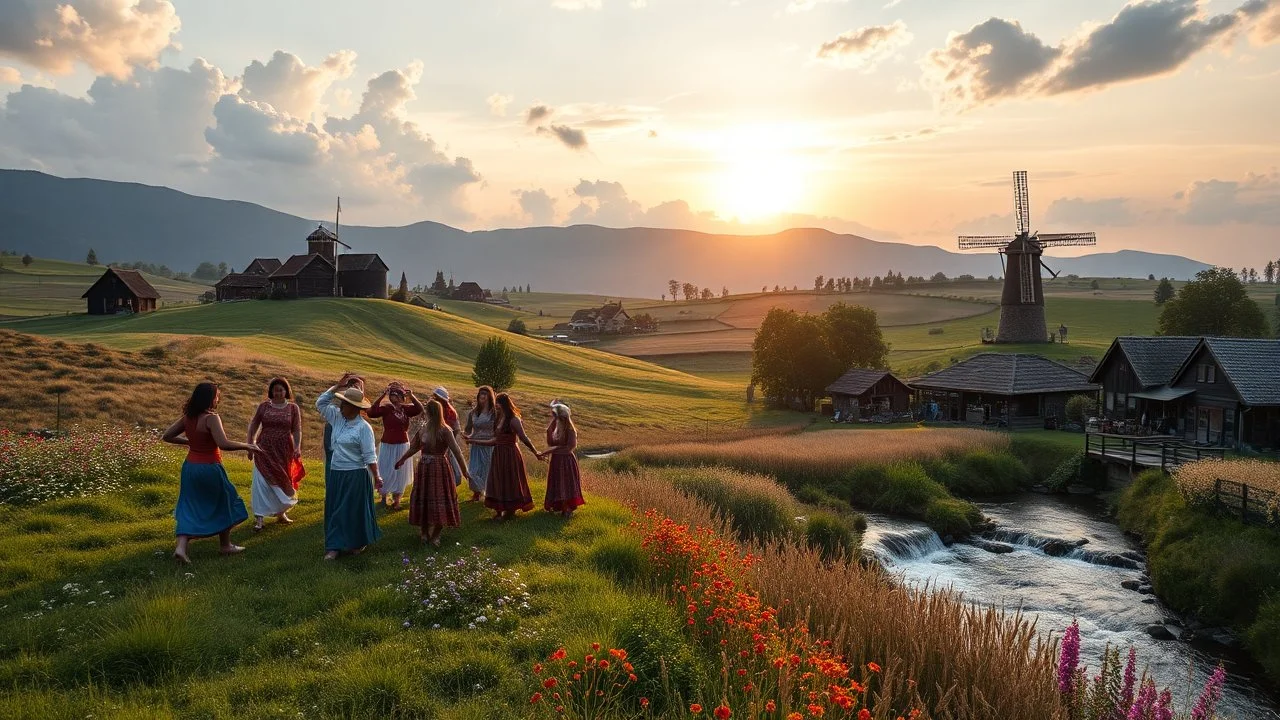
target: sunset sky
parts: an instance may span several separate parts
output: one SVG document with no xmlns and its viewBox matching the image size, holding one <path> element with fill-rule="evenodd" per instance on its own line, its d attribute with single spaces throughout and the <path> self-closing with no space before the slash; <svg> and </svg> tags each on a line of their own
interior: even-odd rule
<svg viewBox="0 0 1280 720">
<path fill-rule="evenodd" d="M 191 193 L 249 201 L 311 218 L 331 217 L 334 195 L 343 195 L 344 224 L 391 225 L 430 219 L 469 229 L 583 223 L 749 233 L 811 225 L 881 239 L 955 247 L 955 232 L 1011 232 L 1010 171 L 1030 172 L 1033 227 L 1044 230 L 1096 230 L 1101 250 L 1136 249 L 1170 252 L 1237 267 L 1280 257 L 1280 0 L 1032 0 L 363 0 L 11 0 L 0 4 L 0 167 L 165 185 Z"/>
</svg>

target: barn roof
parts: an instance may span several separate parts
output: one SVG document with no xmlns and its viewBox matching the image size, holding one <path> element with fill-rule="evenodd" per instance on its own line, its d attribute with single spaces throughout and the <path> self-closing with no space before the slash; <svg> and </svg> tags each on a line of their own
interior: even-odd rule
<svg viewBox="0 0 1280 720">
<path fill-rule="evenodd" d="M 306 254 L 304 255 L 293 255 L 277 270 L 271 274 L 270 278 L 286 278 L 295 276 L 314 261 L 321 261 L 332 273 L 332 263 L 326 258 L 318 254 Z"/>
<path fill-rule="evenodd" d="M 272 274 L 282 266 L 282 261 L 276 258 L 256 258 L 249 264 L 249 268 L 257 265 L 262 268 L 266 275 Z"/>
<path fill-rule="evenodd" d="M 1056 392 L 1095 392 L 1099 387 L 1091 382 L 1085 374 L 1067 366 L 1037 355 L 1009 353 L 982 353 L 911 382 L 912 388 L 957 391 L 980 392 L 1010 396 Z"/>
<path fill-rule="evenodd" d="M 360 271 L 380 269 L 386 273 L 389 269 L 382 260 L 379 255 L 370 253 L 351 253 L 338 255 L 338 261 L 339 271 Z"/>
<path fill-rule="evenodd" d="M 257 289 L 266 288 L 269 284 L 269 278 L 265 275 L 254 273 L 232 273 L 225 276 L 216 283 L 215 287 L 226 288 L 234 287 L 241 288 L 253 288 Z"/>
<path fill-rule="evenodd" d="M 455 292 L 478 292 L 483 293 L 483 289 L 476 282 L 470 281 L 464 281 L 456 287 Z"/>
<path fill-rule="evenodd" d="M 1174 375 L 1199 344 L 1201 338 L 1193 336 L 1125 336 L 1116 338 L 1090 377 L 1090 381 L 1099 382 L 1099 375 L 1117 350 L 1123 353 L 1141 385 L 1145 388 L 1171 383 Z"/>
<path fill-rule="evenodd" d="M 128 270 L 108 267 L 102 276 L 81 296 L 86 299 L 92 291 L 110 275 L 116 276 L 137 299 L 161 299 L 158 292 L 137 270 Z"/>
<path fill-rule="evenodd" d="M 1280 339 L 1261 339 L 1206 337 L 1201 340 L 1201 345 L 1209 351 L 1244 403 L 1253 406 L 1267 406 L 1280 405 Z M 1190 365 L 1196 353 L 1190 353 L 1176 375 L 1181 376 Z"/>
<path fill-rule="evenodd" d="M 848 371 L 826 388 L 826 392 L 847 395 L 860 395 L 866 392 L 887 376 L 892 377 L 897 380 L 888 370 L 878 370 L 854 368 Z"/>
</svg>

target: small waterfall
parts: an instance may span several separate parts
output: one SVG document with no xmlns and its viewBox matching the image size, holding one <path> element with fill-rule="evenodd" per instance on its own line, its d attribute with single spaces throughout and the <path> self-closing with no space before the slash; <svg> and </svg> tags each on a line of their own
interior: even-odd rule
<svg viewBox="0 0 1280 720">
<path fill-rule="evenodd" d="M 1040 535 L 1018 529 L 996 529 L 981 533 L 982 539 L 1013 545 L 1038 549 L 1047 555 L 1077 560 L 1091 564 L 1136 570 L 1142 569 L 1141 557 L 1131 553 L 1120 554 L 1087 549 L 1085 540 L 1072 540 Z"/>
<path fill-rule="evenodd" d="M 1142 564 L 1136 557 L 1129 554 L 1119 554 L 1078 548 L 1068 553 L 1065 557 L 1078 560 L 1092 564 L 1135 570 L 1142 570 Z"/>
<path fill-rule="evenodd" d="M 928 528 L 915 528 L 903 531 L 881 533 L 869 539 L 867 547 L 884 566 L 898 565 L 922 559 L 932 554 L 947 551 L 946 547 L 937 533 Z"/>
</svg>

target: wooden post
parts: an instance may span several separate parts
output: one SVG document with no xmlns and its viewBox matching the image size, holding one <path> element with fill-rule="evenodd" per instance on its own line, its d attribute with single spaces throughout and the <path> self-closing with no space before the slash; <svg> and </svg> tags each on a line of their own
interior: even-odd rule
<svg viewBox="0 0 1280 720">
<path fill-rule="evenodd" d="M 1219 478 L 1214 481 L 1214 503 L 1215 507 L 1221 507 L 1221 479 Z"/>
<path fill-rule="evenodd" d="M 1242 490 L 1241 497 L 1241 517 L 1242 521 L 1247 522 L 1248 504 L 1248 495 L 1249 487 L 1246 483 L 1241 483 Z"/>
</svg>

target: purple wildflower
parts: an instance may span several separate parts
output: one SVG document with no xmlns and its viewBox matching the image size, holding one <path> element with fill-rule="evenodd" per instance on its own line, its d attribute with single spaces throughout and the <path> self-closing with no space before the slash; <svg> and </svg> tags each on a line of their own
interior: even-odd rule
<svg viewBox="0 0 1280 720">
<path fill-rule="evenodd" d="M 1225 668 L 1220 664 L 1211 676 L 1205 686 L 1191 713 L 1192 720 L 1209 720 L 1215 716 L 1217 703 L 1221 699 L 1223 686 L 1225 682 Z"/>
<path fill-rule="evenodd" d="M 1130 710 L 1133 704 L 1136 679 L 1136 650 L 1131 647 L 1128 653 L 1127 661 L 1123 677 L 1123 684 L 1119 709 L 1122 716 Z"/>
<path fill-rule="evenodd" d="M 1058 667 L 1058 681 L 1060 693 L 1066 695 L 1071 693 L 1073 689 L 1073 680 L 1079 660 L 1080 640 L 1078 622 L 1073 620 L 1072 624 L 1066 629 L 1063 638 Z"/>
<path fill-rule="evenodd" d="M 1170 690 L 1165 689 L 1160 695 L 1154 711 L 1154 716 L 1155 720 L 1174 720 L 1174 714 L 1172 696 Z"/>
<path fill-rule="evenodd" d="M 1142 684 L 1136 700 L 1130 709 L 1126 720 L 1146 720 L 1153 710 L 1156 702 L 1156 689 L 1153 680 L 1147 680 Z"/>
</svg>

